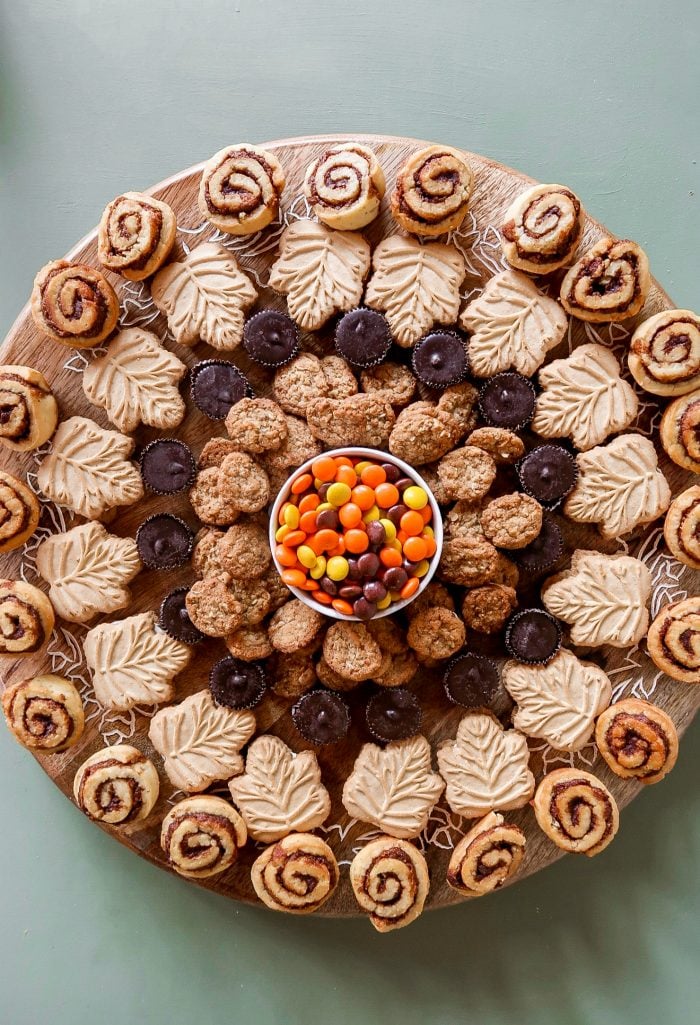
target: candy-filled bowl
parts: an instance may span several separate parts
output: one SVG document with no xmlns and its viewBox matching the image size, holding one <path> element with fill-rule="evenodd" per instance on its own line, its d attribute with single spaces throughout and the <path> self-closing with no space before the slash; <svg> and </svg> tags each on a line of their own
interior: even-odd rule
<svg viewBox="0 0 700 1025">
<path fill-rule="evenodd" d="M 442 551 L 443 535 L 441 512 L 431 489 L 415 469 L 402 460 L 381 450 L 359 447 L 333 449 L 300 465 L 280 489 L 270 512 L 269 537 L 273 561 L 283 581 L 298 599 L 322 614 L 339 620 L 364 621 L 391 615 L 403 609 L 426 588 L 437 568 Z"/>
</svg>

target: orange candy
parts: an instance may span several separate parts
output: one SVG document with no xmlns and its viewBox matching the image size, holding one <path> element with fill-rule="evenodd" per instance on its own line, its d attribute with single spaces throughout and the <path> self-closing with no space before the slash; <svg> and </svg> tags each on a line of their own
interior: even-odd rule
<svg viewBox="0 0 700 1025">
<path fill-rule="evenodd" d="M 404 555 L 412 562 L 419 562 L 427 557 L 427 545 L 422 537 L 412 536 L 407 538 L 403 547 Z"/>
<path fill-rule="evenodd" d="M 403 561 L 402 554 L 394 548 L 382 548 L 379 554 L 380 560 L 385 567 L 389 568 L 401 566 Z"/>
<path fill-rule="evenodd" d="M 404 600 L 414 595 L 417 591 L 420 585 L 420 579 L 417 577 L 410 577 L 406 584 L 401 589 L 399 593 L 402 600 Z"/>
<path fill-rule="evenodd" d="M 332 607 L 338 612 L 345 615 L 353 615 L 353 606 L 349 602 L 342 599 L 332 599 Z"/>
<path fill-rule="evenodd" d="M 400 519 L 400 528 L 409 536 L 419 535 L 422 531 L 424 526 L 424 522 L 422 517 L 419 512 L 413 510 L 408 510 Z"/>
<path fill-rule="evenodd" d="M 373 464 L 364 468 L 361 473 L 360 478 L 363 484 L 371 488 L 375 489 L 386 481 L 386 471 L 379 465 Z"/>
<path fill-rule="evenodd" d="M 357 476 L 354 467 L 343 465 L 339 466 L 335 476 L 335 481 L 339 483 L 344 483 L 352 489 L 357 483 Z"/>
<path fill-rule="evenodd" d="M 297 495 L 302 493 L 312 486 L 313 482 L 313 478 L 311 474 L 307 473 L 304 473 L 297 478 L 292 484 L 291 489 L 292 494 Z"/>
<path fill-rule="evenodd" d="M 330 550 L 338 545 L 341 536 L 334 530 L 328 528 L 324 528 L 308 539 L 309 547 L 318 555 Z"/>
<path fill-rule="evenodd" d="M 320 503 L 320 498 L 317 494 L 313 493 L 303 497 L 300 501 L 298 506 L 299 512 L 302 515 L 307 512 L 315 510 Z"/>
<path fill-rule="evenodd" d="M 311 470 L 314 477 L 323 482 L 329 482 L 334 480 L 337 468 L 336 461 L 332 456 L 321 456 L 312 462 Z"/>
<path fill-rule="evenodd" d="M 369 546 L 369 540 L 366 531 L 358 529 L 349 529 L 345 535 L 345 547 L 348 552 L 354 554 L 360 554 L 366 551 Z"/>
<path fill-rule="evenodd" d="M 331 558 L 335 556 L 341 556 L 345 554 L 346 548 L 346 543 L 344 537 L 340 535 L 338 543 L 335 548 L 327 550 L 327 558 Z"/>
<path fill-rule="evenodd" d="M 388 483 L 382 483 L 376 487 L 375 492 L 376 504 L 381 508 L 388 509 L 399 502 L 400 495 L 398 490 L 395 485 Z"/>
<path fill-rule="evenodd" d="M 338 514 L 341 524 L 348 529 L 356 527 L 361 523 L 363 514 L 361 508 L 353 502 L 349 502 L 339 508 Z"/>
<path fill-rule="evenodd" d="M 275 553 L 277 560 L 283 567 L 290 568 L 296 567 L 298 560 L 294 550 L 281 544 L 276 546 Z"/>
<path fill-rule="evenodd" d="M 327 605 L 331 605 L 332 599 L 330 595 L 323 591 L 319 589 L 311 591 L 311 597 L 321 604 Z"/>
<path fill-rule="evenodd" d="M 437 545 L 433 537 L 425 536 L 422 539 L 424 540 L 426 547 L 426 553 L 425 558 L 430 558 L 436 553 L 437 549 Z"/>
<path fill-rule="evenodd" d="M 351 496 L 351 501 L 359 507 L 364 512 L 369 510 L 375 505 L 375 493 L 373 489 L 361 484 L 352 489 Z"/>
<path fill-rule="evenodd" d="M 278 518 L 279 525 L 283 525 L 285 522 L 285 513 L 288 508 L 294 504 L 290 502 L 284 502 L 279 509 Z"/>
<path fill-rule="evenodd" d="M 300 588 L 304 588 L 307 579 L 306 575 L 302 570 L 290 569 L 286 569 L 281 573 L 282 580 L 289 586 Z"/>
<path fill-rule="evenodd" d="M 429 523 L 432 518 L 432 510 L 429 503 L 422 508 L 419 512 L 422 517 L 425 524 Z"/>
<path fill-rule="evenodd" d="M 350 467 L 354 469 L 354 465 L 352 461 L 349 457 L 345 456 L 336 456 L 335 459 L 336 467 L 345 466 Z"/>
<path fill-rule="evenodd" d="M 311 534 L 315 532 L 316 528 L 316 513 L 315 509 L 311 509 L 302 514 L 299 521 L 299 528 L 307 534 Z"/>
<path fill-rule="evenodd" d="M 307 539 L 306 533 L 302 530 L 294 530 L 286 534 L 283 540 L 283 546 L 290 548 L 294 548 L 304 543 Z"/>
</svg>

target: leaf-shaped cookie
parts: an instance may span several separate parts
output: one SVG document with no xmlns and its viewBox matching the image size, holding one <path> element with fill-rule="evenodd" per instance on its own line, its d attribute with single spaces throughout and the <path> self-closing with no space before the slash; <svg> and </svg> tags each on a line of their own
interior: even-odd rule
<svg viewBox="0 0 700 1025">
<path fill-rule="evenodd" d="M 149 731 L 149 738 L 164 760 L 165 771 L 175 787 L 186 792 L 200 792 L 216 780 L 227 780 L 243 771 L 243 759 L 239 752 L 256 730 L 256 721 L 252 712 L 234 710 L 215 703 L 208 689 L 188 697 L 178 704 L 160 710 L 152 719 Z"/>
<path fill-rule="evenodd" d="M 578 751 L 590 740 L 597 716 L 609 705 L 611 697 L 611 684 L 604 671 L 594 664 L 580 661 L 570 650 L 562 649 L 548 665 L 527 665 L 512 661 L 507 663 L 503 671 L 503 683 L 518 706 L 513 715 L 513 725 L 527 735 L 543 740 L 558 750 Z"/>
<path fill-rule="evenodd" d="M 83 389 L 89 401 L 106 410 L 108 417 L 121 431 L 130 432 L 142 423 L 162 429 L 173 428 L 181 422 L 185 413 L 185 404 L 178 390 L 178 384 L 187 371 L 186 365 L 164 348 L 156 335 L 139 327 L 121 330 L 110 342 L 106 354 L 89 363 L 82 376 Z"/>
<path fill-rule="evenodd" d="M 113 507 L 133 504 L 143 496 L 143 486 L 139 470 L 129 459 L 135 447 L 134 439 L 115 431 L 105 430 L 93 421 L 84 417 L 74 416 L 61 423 L 53 439 L 52 448 L 40 466 L 37 476 L 39 488 L 49 499 L 89 519 L 96 519 Z"/>
<path fill-rule="evenodd" d="M 342 802 L 349 814 L 365 822 L 371 823 L 383 832 L 398 838 L 407 839 L 417 836 L 426 826 L 431 811 L 444 789 L 444 783 L 438 774 L 432 771 L 430 745 L 423 736 L 418 735 L 409 739 L 389 744 L 384 749 L 374 744 L 364 744 L 343 789 Z"/>
<path fill-rule="evenodd" d="M 587 450 L 599 444 L 609 436 L 629 426 L 637 415 L 638 401 L 633 388 L 620 377 L 620 366 L 614 355 L 602 345 L 589 343 L 579 346 L 568 358 L 556 360 L 539 371 L 540 390 L 531 429 L 542 436 L 549 438 L 569 437 L 579 450 Z"/>
<path fill-rule="evenodd" d="M 73 528 L 65 533 L 51 535 L 37 548 L 36 563 L 38 572 L 50 585 L 49 596 L 57 614 L 64 619 L 72 622 L 85 623 L 99 613 L 111 613 L 127 606 L 132 598 L 127 585 L 140 570 L 141 564 L 135 542 L 130 538 L 122 538 L 109 534 L 101 523 L 91 522 Z"/>
<path fill-rule="evenodd" d="M 597 523 L 599 531 L 604 537 L 613 538 L 629 533 L 637 526 L 655 520 L 669 507 L 671 497 L 669 485 L 659 467 L 655 447 L 649 439 L 638 434 L 626 434 L 615 438 L 606 445 L 597 447 L 577 456 L 579 475 L 578 482 L 564 504 L 564 513 L 577 522 Z"/>
<path fill-rule="evenodd" d="M 542 589 L 542 599 L 547 609 L 558 618 L 570 625 L 571 642 L 577 645 L 595 646 L 605 644 L 617 647 L 628 647 L 638 642 L 647 632 L 649 616 L 646 606 L 651 593 L 652 581 L 649 569 L 641 560 L 627 556 L 610 556 L 592 551 L 577 550 L 573 555 L 569 569 L 546 580 Z"/>
<path fill-rule="evenodd" d="M 468 347 L 471 370 L 476 376 L 487 377 L 512 367 L 528 377 L 541 365 L 548 351 L 560 343 L 567 329 L 567 318 L 558 303 L 540 293 L 530 279 L 517 271 L 508 270 L 497 274 L 488 281 L 482 293 L 463 310 L 459 323 L 470 335 Z"/>
<path fill-rule="evenodd" d="M 490 714 L 470 713 L 461 718 L 455 741 L 447 741 L 440 745 L 437 752 L 439 770 L 446 783 L 446 799 L 453 811 L 468 818 L 478 818 L 491 811 L 504 811 L 522 807 L 532 798 L 535 787 L 534 777 L 528 767 L 529 753 L 525 735 L 513 729 L 505 731 Z"/>
<path fill-rule="evenodd" d="M 356 232 L 334 231 L 320 223 L 303 219 L 292 222 L 281 235 L 279 254 L 270 271 L 269 286 L 286 295 L 290 315 L 304 330 L 317 330 L 336 312 L 349 310 L 358 304 L 362 294 L 363 282 L 370 266 L 370 247 L 362 235 Z"/>
<path fill-rule="evenodd" d="M 105 707 L 116 710 L 127 710 L 138 704 L 157 704 L 172 699 L 174 691 L 172 680 L 189 662 L 191 655 L 189 647 L 156 629 L 156 612 L 147 612 L 117 621 L 98 625 L 86 633 L 83 647 L 86 661 L 91 671 L 93 685 L 98 702 Z"/>
<path fill-rule="evenodd" d="M 229 790 L 246 823 L 251 839 L 268 843 L 280 839 L 291 832 L 304 832 L 321 825 L 330 812 L 331 804 L 328 792 L 321 782 L 321 773 L 315 753 L 311 751 L 295 753 L 279 738 L 264 734 L 251 743 L 246 756 L 245 773 L 229 782 Z"/>
<path fill-rule="evenodd" d="M 395 235 L 381 241 L 374 251 L 372 276 L 368 283 L 365 300 L 368 306 L 385 312 L 394 338 L 401 347 L 411 347 L 435 324 L 453 324 L 457 318 L 460 301 L 459 289 L 466 273 L 464 258 L 455 247 L 441 243 L 420 244 L 417 240 L 405 236 Z"/>
<path fill-rule="evenodd" d="M 202 243 L 180 261 L 169 264 L 155 275 L 151 283 L 151 293 L 155 304 L 167 317 L 170 331 L 176 341 L 185 345 L 195 345 L 201 339 L 216 349 L 233 350 L 241 343 L 245 312 L 255 301 L 257 292 L 251 281 L 240 268 L 235 257 L 224 247 L 211 243 Z"/>
</svg>

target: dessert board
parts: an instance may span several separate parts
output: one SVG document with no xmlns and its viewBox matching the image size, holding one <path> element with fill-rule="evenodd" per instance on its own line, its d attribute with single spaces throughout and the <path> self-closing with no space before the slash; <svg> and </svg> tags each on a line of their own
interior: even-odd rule
<svg viewBox="0 0 700 1025">
<path fill-rule="evenodd" d="M 311 214 L 301 186 L 307 166 L 332 143 L 354 141 L 373 148 L 390 187 L 400 166 L 424 143 L 399 137 L 334 135 L 283 140 L 264 144 L 285 168 L 287 183 L 278 220 L 257 234 L 236 237 L 219 231 L 200 214 L 197 201 L 202 165 L 194 166 L 153 187 L 148 194 L 169 204 L 177 218 L 177 238 L 172 258 L 179 259 L 204 241 L 216 241 L 234 254 L 259 291 L 256 308 L 287 310 L 285 298 L 266 285 L 284 227 Z M 38 673 L 53 672 L 74 680 L 85 703 L 86 725 L 82 739 L 63 753 L 36 757 L 49 776 L 72 799 L 75 772 L 88 756 L 107 745 L 130 743 L 161 764 L 147 733 L 155 707 L 110 713 L 97 703 L 82 649 L 83 628 L 58 619 L 48 647 L 23 660 L 4 659 L 1 669 L 5 686 Z M 466 219 L 448 238 L 464 257 L 468 273 L 461 290 L 462 305 L 479 295 L 487 279 L 506 268 L 497 227 L 510 203 L 533 180 L 496 162 L 468 152 L 476 183 Z M 340 796 L 362 744 L 371 739 L 361 724 L 340 742 L 315 749 L 333 808 L 318 832 L 330 845 L 341 868 L 339 886 L 318 913 L 337 916 L 361 916 L 346 871 L 354 855 L 379 832 L 347 815 Z M 58 346 L 36 331 L 28 307 L 23 310 L 0 350 L 2 364 L 27 364 L 48 377 L 62 416 L 88 416 L 105 428 L 114 429 L 103 410 L 88 403 L 80 381 L 91 354 Z M 602 666 L 612 683 L 614 700 L 626 695 L 651 699 L 668 713 L 682 735 L 700 705 L 700 687 L 676 682 L 657 670 L 640 643 L 628 649 L 583 649 L 585 658 Z M 662 606 L 694 592 L 693 571 L 677 562 L 665 548 L 661 519 L 620 540 L 603 538 L 593 527 L 563 522 L 567 551 L 579 548 L 634 555 L 647 564 L 653 581 L 650 610 L 652 619 Z M 469 827 L 440 799 L 418 840 L 432 874 L 426 907 L 439 907 L 464 900 L 445 880 L 452 850 Z M 175 344 L 164 317 L 151 300 L 148 282 L 134 282 L 108 275 L 120 298 L 120 326 L 149 328 L 189 367 L 204 358 L 229 357 L 201 343 L 194 348 Z M 562 344 L 547 355 L 547 363 L 588 342 L 601 344 L 622 358 L 636 323 L 674 304 L 654 279 L 642 314 L 623 323 L 587 323 L 571 318 Z M 596 773 L 623 807 L 642 787 L 610 772 L 592 741 L 576 753 L 555 751 L 546 744 L 530 740 L 531 767 L 537 779 L 554 767 L 569 765 Z M 432 746 L 454 737 L 464 710 L 447 702 L 439 669 L 423 669 L 407 686 L 419 696 L 424 715 L 421 730 Z M 161 867 L 170 869 L 160 844 L 160 821 L 182 796 L 161 771 L 159 800 L 146 821 L 120 830 L 104 827 L 114 838 Z M 3 576 L 37 582 L 35 555 L 40 541 L 77 523 L 67 510 L 43 500 L 40 529 L 23 549 L 3 555 Z M 171 589 L 192 583 L 190 564 L 168 571 L 144 569 L 131 583 L 132 601 L 127 610 L 105 620 L 156 610 Z M 169 511 L 193 525 L 194 516 L 186 493 L 163 496 L 152 494 L 121 511 L 109 528 L 121 537 L 133 537 L 146 516 Z M 164 434 L 178 436 L 197 454 L 212 436 L 224 436 L 223 422 L 213 423 L 194 406 L 187 389 L 182 388 L 188 414 L 176 430 L 164 432 L 140 425 L 136 430 L 137 451 Z M 694 476 L 670 461 L 658 443 L 658 426 L 665 402 L 639 390 L 640 410 L 632 427 L 653 440 L 674 496 L 693 482 Z M 528 839 L 522 869 L 507 885 L 550 864 L 563 853 L 538 829 L 531 807 L 509 812 L 508 821 L 520 827 Z M 248 842 L 232 869 L 197 882 L 232 899 L 258 903 L 250 878 L 250 866 L 265 845 Z M 312 748 L 295 729 L 289 714 L 292 702 L 268 693 L 255 710 L 257 732 L 278 735 L 295 751 Z M 205 688 L 210 666 L 226 653 L 220 640 L 207 639 L 175 681 L 178 701 Z M 25 453 L 3 453 L 3 468 L 36 486 L 36 472 L 46 449 Z M 272 373 L 255 365 L 239 347 L 232 358 L 249 379 L 256 395 L 269 395 Z M 362 231 L 372 247 L 400 230 L 390 215 L 387 195 L 377 218 Z M 302 333 L 302 348 L 323 355 L 333 352 L 332 329 Z M 67 258 L 98 267 L 95 230 L 76 245 Z M 604 228 L 586 215 L 581 251 L 606 235 Z M 363 700 L 353 691 L 347 697 L 357 724 Z M 229 796 L 224 782 L 207 792 Z"/>
</svg>

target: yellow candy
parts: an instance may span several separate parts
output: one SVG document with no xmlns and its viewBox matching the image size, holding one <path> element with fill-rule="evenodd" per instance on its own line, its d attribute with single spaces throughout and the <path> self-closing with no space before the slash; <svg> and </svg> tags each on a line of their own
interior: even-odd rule
<svg viewBox="0 0 700 1025">
<path fill-rule="evenodd" d="M 381 514 L 378 506 L 374 505 L 373 507 L 364 514 L 362 518 L 364 523 L 368 523 L 374 521 L 379 520 Z"/>
<path fill-rule="evenodd" d="M 310 575 L 312 579 L 317 580 L 321 579 L 325 573 L 326 569 L 326 557 L 321 555 L 317 557 L 316 562 L 310 570 Z"/>
<path fill-rule="evenodd" d="M 317 514 L 325 510 L 332 509 L 335 507 L 329 502 L 322 502 L 317 506 L 315 511 Z"/>
<path fill-rule="evenodd" d="M 297 530 L 299 523 L 299 511 L 297 507 L 291 504 L 286 507 L 284 514 L 284 523 L 292 530 Z"/>
<path fill-rule="evenodd" d="M 341 482 L 334 482 L 328 489 L 326 499 L 331 503 L 332 507 L 338 508 L 349 501 L 351 496 L 351 490 L 349 486 Z"/>
<path fill-rule="evenodd" d="M 290 533 L 291 528 L 288 525 L 284 524 L 278 528 L 275 534 L 276 541 L 281 542 L 288 533 Z"/>
<path fill-rule="evenodd" d="M 317 491 L 318 491 L 323 484 L 324 482 L 317 478 L 315 478 L 314 481 L 314 486 Z"/>
<path fill-rule="evenodd" d="M 397 532 L 394 523 L 387 518 L 380 518 L 379 522 L 381 523 L 385 530 L 386 541 L 388 542 L 393 541 L 396 537 Z"/>
<path fill-rule="evenodd" d="M 423 529 L 423 535 L 432 538 L 434 537 L 434 531 L 432 527 L 426 524 Z"/>
<path fill-rule="evenodd" d="M 364 469 L 365 469 L 375 464 L 371 462 L 366 460 L 357 463 L 354 468 L 356 473 L 359 478 Z"/>
<path fill-rule="evenodd" d="M 402 543 L 395 538 L 393 540 L 387 541 L 386 546 L 394 549 L 399 552 L 403 552 Z"/>
<path fill-rule="evenodd" d="M 317 559 L 317 554 L 308 546 L 302 545 L 297 548 L 297 558 L 305 568 L 311 569 L 315 566 Z"/>
<path fill-rule="evenodd" d="M 412 572 L 415 576 L 419 577 L 423 577 L 428 571 L 430 564 L 428 560 L 422 560 L 415 566 Z"/>
<path fill-rule="evenodd" d="M 389 592 L 389 597 L 391 601 L 399 601 L 401 600 L 401 596 L 399 592 Z"/>
<path fill-rule="evenodd" d="M 391 594 L 387 593 L 385 597 L 376 603 L 377 609 L 382 610 L 387 608 L 391 604 L 392 598 Z"/>
<path fill-rule="evenodd" d="M 409 486 L 404 491 L 402 497 L 403 503 L 409 508 L 415 510 L 422 510 L 428 503 L 428 497 L 424 489 L 418 486 Z"/>
<path fill-rule="evenodd" d="M 329 559 L 326 566 L 326 573 L 329 578 L 336 582 L 342 581 L 347 577 L 349 570 L 348 561 L 341 556 L 334 556 Z"/>
</svg>

